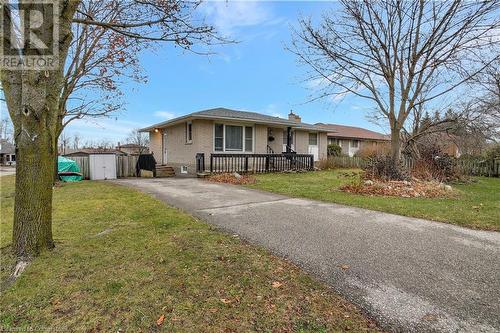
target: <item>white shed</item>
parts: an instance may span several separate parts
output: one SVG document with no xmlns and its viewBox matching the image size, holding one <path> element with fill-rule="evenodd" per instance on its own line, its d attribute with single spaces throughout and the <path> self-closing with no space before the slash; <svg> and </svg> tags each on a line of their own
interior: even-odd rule
<svg viewBox="0 0 500 333">
<path fill-rule="evenodd" d="M 91 180 L 98 180 L 115 179 L 117 178 L 116 163 L 116 154 L 108 154 L 101 153 L 97 154 L 89 154 L 89 169 L 90 173 L 89 176 Z"/>
</svg>

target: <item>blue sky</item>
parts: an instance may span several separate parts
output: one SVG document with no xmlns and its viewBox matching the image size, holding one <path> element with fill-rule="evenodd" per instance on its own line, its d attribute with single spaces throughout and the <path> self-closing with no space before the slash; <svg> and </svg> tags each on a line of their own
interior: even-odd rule
<svg viewBox="0 0 500 333">
<path fill-rule="evenodd" d="M 308 103 L 312 93 L 311 84 L 304 82 L 306 69 L 298 64 L 294 55 L 285 49 L 291 38 L 291 27 L 296 25 L 301 15 L 319 18 L 324 11 L 338 9 L 338 3 L 321 1 L 315 2 L 306 1 L 255 2 L 214 1 L 204 4 L 202 10 L 208 21 L 212 23 L 225 35 L 240 41 L 236 44 L 231 44 L 213 49 L 217 54 L 207 57 L 179 51 L 170 46 L 165 46 L 153 53 L 144 53 L 141 57 L 143 66 L 149 79 L 147 84 L 131 83 L 125 87 L 127 105 L 116 117 L 89 121 L 80 120 L 68 126 L 65 134 L 79 133 L 83 140 L 102 140 L 123 141 L 132 128 L 142 127 L 199 110 L 215 107 L 224 107 L 258 112 L 285 117 L 291 109 L 309 123 L 324 122 L 360 126 L 384 132 L 382 128 L 369 122 L 365 117 L 370 109 L 364 100 L 349 96 L 340 101 L 330 99 Z"/>
</svg>

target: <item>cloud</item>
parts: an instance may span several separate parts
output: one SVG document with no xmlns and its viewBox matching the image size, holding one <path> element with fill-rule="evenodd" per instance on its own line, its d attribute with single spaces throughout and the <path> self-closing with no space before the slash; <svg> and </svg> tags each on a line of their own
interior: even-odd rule
<svg viewBox="0 0 500 333">
<path fill-rule="evenodd" d="M 278 106 L 274 103 L 271 103 L 267 105 L 261 112 L 265 114 L 270 115 L 275 117 L 284 118 L 286 119 L 288 117 L 283 116 L 283 115 L 280 111 Z"/>
<path fill-rule="evenodd" d="M 175 114 L 167 111 L 156 111 L 154 114 L 154 116 L 167 120 L 169 120 L 175 118 Z"/>
<path fill-rule="evenodd" d="M 266 25 L 272 25 L 282 23 L 283 19 L 275 17 L 269 6 L 262 2 L 250 1 L 211 1 L 203 4 L 201 7 L 207 17 L 223 35 L 230 36 L 234 36 L 239 28 L 246 27 Z"/>
<path fill-rule="evenodd" d="M 83 141 L 88 140 L 108 139 L 109 140 L 121 140 L 127 137 L 133 129 L 149 126 L 150 124 L 126 120 L 122 120 L 115 118 L 104 118 L 92 119 L 87 119 L 77 120 L 72 122 L 66 127 L 65 132 L 66 134 L 71 135 L 78 132 L 82 137 Z"/>
</svg>

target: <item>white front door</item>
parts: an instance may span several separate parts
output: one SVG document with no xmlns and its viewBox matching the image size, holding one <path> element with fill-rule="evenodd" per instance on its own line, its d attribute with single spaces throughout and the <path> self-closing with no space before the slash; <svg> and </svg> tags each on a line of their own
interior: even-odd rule
<svg viewBox="0 0 500 333">
<path fill-rule="evenodd" d="M 309 153 L 310 154 L 314 156 L 314 161 L 318 161 L 319 159 L 319 150 L 317 145 L 309 145 L 308 149 Z"/>
<path fill-rule="evenodd" d="M 162 134 L 162 146 L 163 152 L 162 163 L 163 165 L 167 164 L 167 133 L 165 129 Z"/>
</svg>

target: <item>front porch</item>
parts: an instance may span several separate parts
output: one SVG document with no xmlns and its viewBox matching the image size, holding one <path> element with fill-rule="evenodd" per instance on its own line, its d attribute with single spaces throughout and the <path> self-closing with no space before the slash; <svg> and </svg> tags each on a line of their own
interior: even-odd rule
<svg viewBox="0 0 500 333">
<path fill-rule="evenodd" d="M 213 173 L 231 173 L 235 172 L 242 173 L 264 173 L 273 172 L 296 171 L 309 171 L 314 169 L 314 156 L 311 154 L 300 154 L 289 152 L 291 153 L 273 154 L 239 154 L 217 153 L 211 153 L 209 157 L 202 153 L 196 154 L 196 170 L 197 174 L 208 172 Z"/>
</svg>

